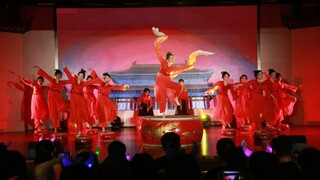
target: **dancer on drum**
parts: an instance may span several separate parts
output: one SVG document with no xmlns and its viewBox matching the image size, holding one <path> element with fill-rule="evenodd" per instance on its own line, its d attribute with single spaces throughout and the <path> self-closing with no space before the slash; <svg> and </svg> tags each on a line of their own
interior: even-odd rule
<svg viewBox="0 0 320 180">
<path fill-rule="evenodd" d="M 157 37 L 154 42 L 156 54 L 161 66 L 160 70 L 157 75 L 154 89 L 156 100 L 160 105 L 160 113 L 163 113 L 163 118 L 165 118 L 166 98 L 168 98 L 171 103 L 175 105 L 180 105 L 178 99 L 179 95 L 183 92 L 183 87 L 177 83 L 171 80 L 182 72 L 192 69 L 195 65 L 197 55 L 212 55 L 213 53 L 201 50 L 195 51 L 189 55 L 189 57 L 186 63 L 180 66 L 173 66 L 175 58 L 174 54 L 171 52 L 167 52 L 164 58 L 161 49 L 161 44 L 169 37 L 160 31 L 159 33 L 159 29 L 153 27 L 152 30 Z"/>
<path fill-rule="evenodd" d="M 243 75 L 241 75 L 239 84 L 241 84 L 240 86 L 236 85 L 236 90 L 238 97 L 238 98 L 235 103 L 235 105 L 234 116 L 236 117 L 236 121 L 237 127 L 240 127 L 244 125 L 248 125 L 250 124 L 249 119 L 249 115 L 250 97 L 250 88 L 246 86 L 244 86 L 247 82 L 247 77 L 244 73 Z"/>
<path fill-rule="evenodd" d="M 77 137 L 81 136 L 82 131 L 83 127 L 82 126 L 84 122 L 88 128 L 92 128 L 90 127 L 94 124 L 90 124 L 90 116 L 88 111 L 87 102 L 83 94 L 83 90 L 85 86 L 98 83 L 100 79 L 92 79 L 94 80 L 84 82 L 85 74 L 86 71 L 82 69 L 79 71 L 77 77 L 75 74 L 74 77 L 65 65 L 64 61 L 62 61 L 62 64 L 64 68 L 64 70 L 70 82 L 71 85 L 72 83 L 72 88 L 70 94 L 70 114 L 69 123 L 72 123 L 76 125 L 76 128 L 78 131 Z"/>
<path fill-rule="evenodd" d="M 137 102 L 139 110 L 138 116 L 154 116 L 153 109 L 153 102 L 152 98 L 150 94 L 150 90 L 149 88 L 145 88 L 143 91 L 143 92 L 137 100 Z"/>
<path fill-rule="evenodd" d="M 98 79 L 99 81 L 100 86 L 96 86 L 96 89 L 98 89 L 98 95 L 96 105 L 96 110 L 95 110 L 97 117 L 99 121 L 99 127 L 102 127 L 102 132 L 105 132 L 105 127 L 108 125 L 106 124 L 111 122 L 117 118 L 117 112 L 118 108 L 117 108 L 116 104 L 109 99 L 109 94 L 110 94 L 112 90 L 126 90 L 126 88 L 129 88 L 129 85 L 125 84 L 118 86 L 110 85 L 111 76 L 107 73 L 104 73 L 103 76 L 104 81 L 98 78 L 97 74 L 93 71 L 92 70 L 91 76 L 94 78 Z"/>
<path fill-rule="evenodd" d="M 183 87 L 183 91 L 179 96 L 178 98 L 179 100 L 180 105 L 178 106 L 177 107 L 177 114 L 180 115 L 188 115 L 188 91 L 186 87 L 185 89 L 184 83 L 184 79 L 179 79 L 179 84 Z"/>
<path fill-rule="evenodd" d="M 41 125 L 43 124 L 44 120 L 46 120 L 48 116 L 48 106 L 46 101 L 44 97 L 44 91 L 50 89 L 46 86 L 43 86 L 44 78 L 41 76 L 38 77 L 36 83 L 32 83 L 29 79 L 18 76 L 21 81 L 28 86 L 31 86 L 29 87 L 33 88 L 33 92 L 31 100 L 31 119 L 34 119 L 34 125 L 36 130 L 41 130 Z"/>
<path fill-rule="evenodd" d="M 210 94 L 212 94 L 216 91 L 217 91 L 216 100 L 217 98 L 217 103 L 214 115 L 214 117 L 221 120 L 222 124 L 222 129 L 229 128 L 231 128 L 231 124 L 233 119 L 233 108 L 230 100 L 228 94 L 229 89 L 233 97 L 235 100 L 237 96 L 235 91 L 233 85 L 228 83 L 230 76 L 230 75 L 227 71 L 223 71 L 221 72 L 223 81 L 219 81 L 213 86 L 209 89 L 206 91 Z"/>
<path fill-rule="evenodd" d="M 98 120 L 96 119 L 96 115 L 95 111 L 96 107 L 96 96 L 94 94 L 95 85 L 88 85 L 83 88 L 84 93 L 84 96 L 87 102 L 89 114 L 90 116 L 90 124 L 94 124 L 94 127 L 98 125 Z M 93 78 L 91 75 L 88 75 L 86 79 L 87 81 L 88 82 L 94 79 Z"/>
<path fill-rule="evenodd" d="M 50 118 L 53 120 L 54 133 L 57 133 L 57 128 L 61 127 L 60 126 L 60 115 L 61 117 L 63 112 L 64 113 L 68 112 L 68 105 L 67 101 L 63 98 L 62 91 L 66 84 L 69 84 L 69 80 L 61 80 L 62 76 L 62 72 L 58 69 L 55 70 L 54 78 L 50 76 L 42 69 L 39 66 L 35 65 L 34 68 L 38 70 L 38 75 L 42 76 L 50 82 L 48 93 L 48 105 Z"/>
<path fill-rule="evenodd" d="M 277 73 L 276 76 L 276 81 L 278 82 L 282 89 L 280 91 L 280 95 L 281 99 L 280 106 L 282 109 L 284 117 L 285 116 L 289 116 L 292 114 L 294 106 L 297 100 L 297 98 L 291 95 L 290 95 L 288 91 L 294 92 L 294 94 L 297 90 L 297 87 L 295 86 L 289 85 L 285 83 L 282 82 L 282 75 L 279 73 Z"/>
</svg>

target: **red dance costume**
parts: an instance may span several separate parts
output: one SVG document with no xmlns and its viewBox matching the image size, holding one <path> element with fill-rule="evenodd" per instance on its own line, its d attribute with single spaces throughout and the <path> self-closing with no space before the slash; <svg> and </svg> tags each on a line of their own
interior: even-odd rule
<svg viewBox="0 0 320 180">
<path fill-rule="evenodd" d="M 150 95 L 150 94 L 147 95 L 144 93 L 143 92 L 137 100 L 139 111 L 138 116 L 144 116 L 148 115 L 152 116 L 154 115 L 153 112 L 153 101 L 151 96 Z"/>
<path fill-rule="evenodd" d="M 254 122 L 255 123 L 255 127 L 257 128 L 261 127 L 261 123 L 264 119 L 264 107 L 266 90 L 262 83 L 261 83 L 257 80 L 250 80 L 250 81 L 243 85 L 243 88 L 251 87 L 251 96 L 250 105 L 249 118 L 250 122 Z"/>
<path fill-rule="evenodd" d="M 94 119 L 95 115 L 96 116 L 95 112 L 96 100 L 97 100 L 94 94 L 94 89 L 97 88 L 93 85 L 89 85 L 84 87 L 84 96 L 87 102 L 89 114 L 90 114 L 91 119 Z"/>
<path fill-rule="evenodd" d="M 165 38 L 163 37 L 158 37 L 155 41 L 155 49 L 158 60 L 160 63 L 161 67 L 159 72 L 158 72 L 155 84 L 154 91 L 156 100 L 160 105 L 160 113 L 164 112 L 166 108 L 166 98 L 168 98 L 170 102 L 171 103 L 175 105 L 174 98 L 179 96 L 182 92 L 183 88 L 180 84 L 172 81 L 172 79 L 181 73 L 181 72 L 189 70 L 193 68 L 195 64 L 195 57 L 190 55 L 188 61 L 184 64 L 180 66 L 169 66 L 167 61 L 163 56 L 161 49 L 161 38 Z"/>
<path fill-rule="evenodd" d="M 217 89 L 217 93 L 216 97 L 217 103 L 214 115 L 214 117 L 221 120 L 224 127 L 225 126 L 229 123 L 229 124 L 232 123 L 233 117 L 233 108 L 230 100 L 228 94 L 229 89 L 234 98 L 236 97 L 236 93 L 233 88 L 233 85 L 229 84 L 225 85 L 224 82 L 225 81 L 218 81 L 212 88 L 208 89 L 209 94 L 213 94 L 215 89 Z"/>
<path fill-rule="evenodd" d="M 235 107 L 234 114 L 236 118 L 236 123 L 238 127 L 245 124 L 247 122 L 245 121 L 249 119 L 250 98 L 250 93 L 251 91 L 249 87 L 245 86 L 238 86 L 236 92 L 237 92 L 238 98 L 235 104 Z"/>
<path fill-rule="evenodd" d="M 48 87 L 46 86 L 40 86 L 36 83 L 33 83 L 29 80 L 25 78 L 20 78 L 23 83 L 33 88 L 33 94 L 31 100 L 31 119 L 34 119 L 34 124 L 36 129 L 40 129 L 41 127 L 42 121 L 46 119 L 48 116 L 48 106 L 46 101 L 44 97 L 44 90 L 48 90 Z"/>
<path fill-rule="evenodd" d="M 278 82 L 281 88 L 280 93 L 281 102 L 280 103 L 280 107 L 282 108 L 283 114 L 284 116 L 288 116 L 292 114 L 294 106 L 297 100 L 297 98 L 291 95 L 290 95 L 288 91 L 296 92 L 297 91 L 297 87 L 289 85 L 280 81 Z"/>
<path fill-rule="evenodd" d="M 83 94 L 83 90 L 85 86 L 95 84 L 99 82 L 98 79 L 94 79 L 90 81 L 85 82 L 83 81 L 78 84 L 77 76 L 72 76 L 72 75 L 69 70 L 65 67 L 64 70 L 70 82 L 71 85 L 72 83 L 72 88 L 70 94 L 70 114 L 69 123 L 76 125 L 76 129 L 81 132 L 82 128 L 83 122 L 88 122 L 92 126 L 94 122 L 92 122 L 92 117 L 91 119 L 88 110 L 87 102 Z"/>
<path fill-rule="evenodd" d="M 53 122 L 53 126 L 54 128 L 58 128 L 60 125 L 60 121 L 59 112 L 68 112 L 68 105 L 67 101 L 63 98 L 62 91 L 62 90 L 64 87 L 64 85 L 69 84 L 69 80 L 61 80 L 57 82 L 56 79 L 55 79 L 50 76 L 44 71 L 41 69 L 39 69 L 38 74 L 38 75 L 42 76 L 50 82 L 48 93 L 48 102 L 49 114 Z"/>
<path fill-rule="evenodd" d="M 91 76 L 99 80 L 98 84 L 100 84 L 100 86 L 95 86 L 96 89 L 98 89 L 98 95 L 96 103 L 96 110 L 95 108 L 96 115 L 99 120 L 99 127 L 106 127 L 107 123 L 112 121 L 116 119 L 117 115 L 117 111 L 118 109 L 115 103 L 110 100 L 109 98 L 109 94 L 110 94 L 112 90 L 126 90 L 126 85 L 124 84 L 119 86 L 107 85 L 100 79 L 98 77 L 94 70 L 93 72 L 92 70 Z"/>
<path fill-rule="evenodd" d="M 268 79 L 263 82 L 263 86 L 265 86 L 266 92 L 267 93 L 265 99 L 264 117 L 267 123 L 271 125 L 275 125 L 281 120 L 283 120 L 283 115 L 282 110 L 279 105 L 281 102 L 280 92 L 281 88 L 278 82 L 276 81 L 273 82 L 269 79 Z"/>
</svg>

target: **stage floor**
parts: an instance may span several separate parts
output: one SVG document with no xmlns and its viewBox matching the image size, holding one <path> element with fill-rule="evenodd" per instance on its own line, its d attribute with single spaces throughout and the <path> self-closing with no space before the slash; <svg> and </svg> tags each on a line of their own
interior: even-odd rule
<svg viewBox="0 0 320 180">
<path fill-rule="evenodd" d="M 124 128 L 115 132 L 116 134 L 116 139 L 125 143 L 127 148 L 127 153 L 131 156 L 137 153 L 142 152 L 146 152 L 151 154 L 155 158 L 163 155 L 164 153 L 162 149 L 156 149 L 144 148 L 142 145 L 142 140 L 139 132 L 137 132 L 135 128 Z M 16 150 L 20 151 L 23 155 L 28 156 L 28 146 L 29 142 L 34 140 L 33 132 L 4 133 L 0 134 L 0 142 L 6 143 L 11 139 L 12 143 L 9 147 L 10 150 Z M 216 155 L 216 142 L 221 138 L 220 131 L 221 127 L 217 126 L 211 126 L 204 130 L 202 141 L 199 154 L 201 156 L 212 156 Z M 290 135 L 305 135 L 307 139 L 307 145 L 320 149 L 319 136 L 320 138 L 320 127 L 308 126 L 293 126 L 287 134 Z M 93 138 L 92 150 L 95 151 L 100 148 L 100 152 L 99 158 L 104 159 L 107 155 L 107 148 L 110 142 L 99 142 L 97 138 Z M 253 134 L 243 134 L 237 133 L 234 139 L 237 145 L 241 145 L 242 140 L 246 140 L 248 142 L 248 146 L 253 149 L 257 149 L 260 147 L 254 147 L 253 138 Z M 68 142 L 64 143 L 65 151 L 69 151 L 73 157 L 80 149 L 76 149 L 74 139 L 74 135 L 68 135 Z M 191 150 L 187 147 L 187 151 Z M 109 128 L 108 131 L 112 131 Z"/>
</svg>

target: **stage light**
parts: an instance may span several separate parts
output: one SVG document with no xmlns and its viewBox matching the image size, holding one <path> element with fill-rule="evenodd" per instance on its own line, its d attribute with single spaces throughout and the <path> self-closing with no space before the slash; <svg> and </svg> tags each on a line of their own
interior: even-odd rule
<svg viewBox="0 0 320 180">
<path fill-rule="evenodd" d="M 203 124 L 204 129 L 205 128 L 209 127 L 210 123 L 210 118 L 207 114 L 201 113 L 200 116 L 200 118 Z"/>
</svg>

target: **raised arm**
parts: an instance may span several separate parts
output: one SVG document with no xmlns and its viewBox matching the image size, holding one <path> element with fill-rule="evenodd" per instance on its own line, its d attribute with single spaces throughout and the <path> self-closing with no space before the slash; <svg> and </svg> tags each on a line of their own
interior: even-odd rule
<svg viewBox="0 0 320 180">
<path fill-rule="evenodd" d="M 47 74 L 44 70 L 39 67 L 40 66 L 35 65 L 34 68 L 39 71 L 36 73 L 40 76 L 44 77 L 46 79 L 50 82 L 53 82 L 54 80 L 54 78 L 53 78 Z"/>
<path fill-rule="evenodd" d="M 219 82 L 215 83 L 215 85 L 208 89 L 207 92 L 212 95 L 212 93 L 213 95 L 215 91 L 218 90 L 219 86 Z"/>
<path fill-rule="evenodd" d="M 19 78 L 24 84 L 33 88 L 34 86 L 34 85 L 29 79 L 21 77 L 20 75 Z"/>
<path fill-rule="evenodd" d="M 157 37 L 154 42 L 155 47 L 155 51 L 158 59 L 160 63 L 162 63 L 165 61 L 165 57 L 164 59 L 163 54 L 161 50 L 161 43 L 165 41 L 168 37 L 168 36 L 161 32 L 160 33 L 158 28 L 153 27 L 152 30 L 153 32 Z"/>
<path fill-rule="evenodd" d="M 100 79 L 95 71 L 96 70 L 88 69 L 91 70 L 90 76 L 91 76 L 95 79 L 99 79 L 95 81 L 98 81 L 97 85 L 98 84 L 104 84 L 103 80 Z"/>
<path fill-rule="evenodd" d="M 285 83 L 280 82 L 282 83 L 280 84 L 281 88 L 288 90 L 289 90 L 295 93 L 297 91 L 297 87 L 295 86 L 289 85 Z"/>
<path fill-rule="evenodd" d="M 114 90 L 124 90 L 125 91 L 128 86 L 129 89 L 129 86 L 125 84 L 123 84 L 119 86 L 112 86 L 111 89 Z"/>
</svg>

